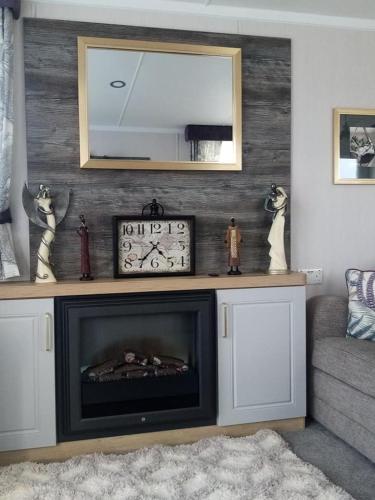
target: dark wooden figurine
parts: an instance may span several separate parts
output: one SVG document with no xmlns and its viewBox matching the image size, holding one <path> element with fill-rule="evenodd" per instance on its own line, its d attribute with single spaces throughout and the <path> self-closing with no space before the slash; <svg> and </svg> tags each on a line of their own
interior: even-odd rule
<svg viewBox="0 0 375 500">
<path fill-rule="evenodd" d="M 77 232 L 81 239 L 81 274 L 80 281 L 89 281 L 94 279 L 91 275 L 90 263 L 89 248 L 89 234 L 84 215 L 80 215 L 81 224 Z"/>
<path fill-rule="evenodd" d="M 228 226 L 225 239 L 225 243 L 227 247 L 228 251 L 228 264 L 230 268 L 227 274 L 230 275 L 238 275 L 243 273 L 239 270 L 240 260 L 240 244 L 242 240 L 241 234 L 238 227 L 235 223 L 235 219 L 231 217 L 231 224 Z"/>
</svg>

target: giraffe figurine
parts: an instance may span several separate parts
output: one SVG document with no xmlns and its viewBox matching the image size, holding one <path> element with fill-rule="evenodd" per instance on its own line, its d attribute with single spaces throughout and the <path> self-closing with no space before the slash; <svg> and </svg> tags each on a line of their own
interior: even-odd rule
<svg viewBox="0 0 375 500">
<path fill-rule="evenodd" d="M 37 254 L 38 261 L 35 282 L 38 283 L 55 283 L 56 279 L 53 272 L 50 260 L 51 254 L 51 246 L 55 238 L 56 227 L 66 214 L 69 204 L 69 199 L 70 193 L 57 196 L 53 199 L 51 195 L 50 190 L 47 186 L 40 184 L 38 192 L 35 199 L 25 184 L 23 191 L 23 205 L 26 212 L 31 221 L 40 227 L 44 228 Z"/>
<path fill-rule="evenodd" d="M 288 270 L 285 253 L 284 235 L 285 225 L 285 219 L 287 208 L 288 197 L 285 191 L 282 187 L 272 183 L 270 193 L 267 195 L 264 206 L 266 211 L 273 213 L 273 222 L 269 233 L 268 240 L 270 247 L 269 255 L 271 259 L 268 271 L 271 274 L 283 274 L 288 273 Z"/>
<path fill-rule="evenodd" d="M 43 233 L 41 238 L 41 242 L 37 253 L 38 261 L 35 283 L 48 283 L 57 282 L 53 272 L 50 261 L 51 251 L 51 246 L 55 238 L 56 220 L 49 188 L 41 184 L 39 190 L 39 192 L 36 197 L 36 202 L 38 209 L 46 218 L 47 227 Z"/>
</svg>

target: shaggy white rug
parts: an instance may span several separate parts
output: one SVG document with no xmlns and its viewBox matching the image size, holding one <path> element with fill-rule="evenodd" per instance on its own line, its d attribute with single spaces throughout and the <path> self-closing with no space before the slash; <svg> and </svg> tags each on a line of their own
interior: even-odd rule
<svg viewBox="0 0 375 500">
<path fill-rule="evenodd" d="M 270 430 L 263 430 L 252 436 L 240 438 L 219 437 L 202 440 L 192 445 L 168 446 L 158 446 L 121 455 L 108 455 L 96 454 L 77 457 L 62 463 L 39 464 L 25 463 L 0 468 L 0 498 L 8 500 L 85 500 L 89 499 L 112 500 L 180 500 L 185 499 L 198 500 L 268 500 L 272 499 L 289 500 L 350 500 L 351 496 L 331 483 L 317 468 L 305 463 L 289 450 L 288 446 L 278 434 Z"/>
</svg>

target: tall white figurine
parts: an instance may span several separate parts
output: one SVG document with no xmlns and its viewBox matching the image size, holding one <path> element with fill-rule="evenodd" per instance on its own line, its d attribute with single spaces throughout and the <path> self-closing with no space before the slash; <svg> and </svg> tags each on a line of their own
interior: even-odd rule
<svg viewBox="0 0 375 500">
<path fill-rule="evenodd" d="M 52 200 L 49 188 L 41 184 L 39 187 L 39 191 L 35 198 L 33 196 L 25 185 L 23 189 L 23 206 L 28 216 L 33 223 L 45 229 L 42 236 L 37 255 L 38 260 L 35 283 L 52 283 L 57 281 L 52 270 L 50 259 L 51 251 L 51 245 L 54 240 L 56 227 L 59 223 L 64 218 L 68 208 L 70 192 L 68 192 L 56 197 Z"/>
<path fill-rule="evenodd" d="M 288 198 L 284 189 L 276 184 L 271 184 L 271 191 L 268 195 L 265 201 L 265 210 L 274 213 L 273 222 L 269 233 L 268 240 L 271 246 L 269 253 L 271 259 L 268 272 L 272 274 L 282 274 L 288 272 L 287 264 L 285 254 L 284 238 L 285 220 L 285 216 L 287 208 L 287 202 Z"/>
</svg>

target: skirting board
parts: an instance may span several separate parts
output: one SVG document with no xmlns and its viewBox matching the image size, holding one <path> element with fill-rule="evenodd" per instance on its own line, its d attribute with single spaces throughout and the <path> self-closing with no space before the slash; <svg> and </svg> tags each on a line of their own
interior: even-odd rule
<svg viewBox="0 0 375 500">
<path fill-rule="evenodd" d="M 200 439 L 221 435 L 227 435 L 233 437 L 246 436 L 265 428 L 283 431 L 302 430 L 305 426 L 305 417 L 254 423 L 221 427 L 217 426 L 209 426 L 139 434 L 61 443 L 53 447 L 38 448 L 0 453 L 0 465 L 2 466 L 25 461 L 42 462 L 62 461 L 74 456 L 92 453 L 124 453 L 144 447 L 149 447 L 155 445 L 176 445 L 194 442 Z"/>
</svg>

